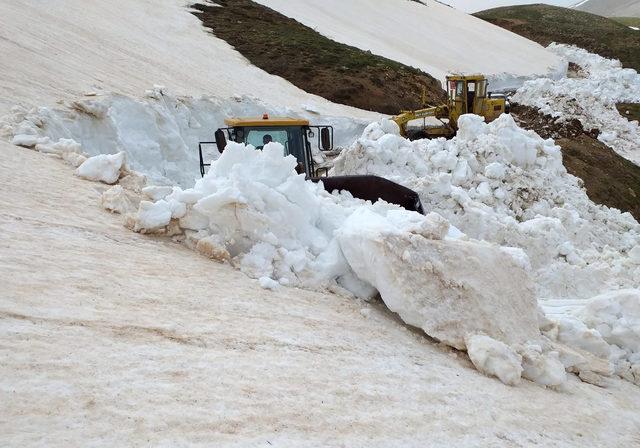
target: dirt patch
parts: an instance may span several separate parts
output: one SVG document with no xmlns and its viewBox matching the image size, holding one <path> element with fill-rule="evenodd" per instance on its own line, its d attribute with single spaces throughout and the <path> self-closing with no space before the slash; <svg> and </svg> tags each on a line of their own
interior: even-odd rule
<svg viewBox="0 0 640 448">
<path fill-rule="evenodd" d="M 640 103 L 617 103 L 616 106 L 619 112 L 622 116 L 626 118 L 630 121 L 636 121 L 640 122 Z"/>
<path fill-rule="evenodd" d="M 527 106 L 512 104 L 512 113 L 518 123 L 524 128 L 534 130 L 544 138 L 554 138 L 557 144 L 561 147 L 564 165 L 569 173 L 582 179 L 589 198 L 594 202 L 631 213 L 636 219 L 640 221 L 640 167 L 614 152 L 613 150 L 597 139 L 598 130 L 584 130 L 580 122 L 576 119 L 558 124 L 553 117 L 541 114 L 535 109 Z"/>
<path fill-rule="evenodd" d="M 640 32 L 635 31 L 616 21 L 600 16 L 576 10 L 540 4 L 534 4 L 496 8 L 476 13 L 475 16 L 546 46 L 553 42 L 575 45 L 604 57 L 619 59 L 624 67 L 632 68 L 640 71 Z"/>
<path fill-rule="evenodd" d="M 422 71 L 347 45 L 341 44 L 327 38 L 298 22 L 268 8 L 248 0 L 217 0 L 218 7 L 195 4 L 195 15 L 217 36 L 230 44 L 253 64 L 271 74 L 282 77 L 303 90 L 323 97 L 334 102 L 387 114 L 396 114 L 401 110 L 421 108 L 425 104 L 440 104 L 446 100 L 446 95 L 439 81 Z"/>
</svg>

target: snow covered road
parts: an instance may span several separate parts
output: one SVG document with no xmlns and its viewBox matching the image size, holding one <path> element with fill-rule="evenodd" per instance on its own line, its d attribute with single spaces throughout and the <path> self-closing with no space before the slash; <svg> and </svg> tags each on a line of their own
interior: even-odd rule
<svg viewBox="0 0 640 448">
<path fill-rule="evenodd" d="M 549 391 L 528 382 L 514 389 L 474 371 L 465 355 L 436 345 L 409 329 L 381 306 L 375 305 L 363 314 L 361 303 L 332 295 L 286 288 L 270 293 L 230 267 L 201 258 L 182 246 L 130 232 L 97 205 L 103 186 L 72 177 L 67 166 L 42 154 L 0 143 L 3 163 L 0 167 L 0 276 L 3 285 L 0 304 L 0 445 L 17 446 L 138 446 L 402 446 L 620 446 L 640 443 L 640 390 L 628 382 L 613 379 L 606 390 L 571 379 L 568 392 Z"/>
</svg>

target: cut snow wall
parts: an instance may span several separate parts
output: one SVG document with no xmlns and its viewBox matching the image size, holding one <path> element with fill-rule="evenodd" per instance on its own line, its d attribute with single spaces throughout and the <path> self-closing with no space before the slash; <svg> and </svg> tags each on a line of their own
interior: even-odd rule
<svg viewBox="0 0 640 448">
<path fill-rule="evenodd" d="M 77 140 L 88 155 L 126 153 L 128 166 L 132 170 L 143 172 L 156 184 L 175 184 L 190 186 L 199 176 L 198 142 L 212 141 L 214 131 L 219 127 L 224 127 L 224 118 L 243 116 L 260 116 L 264 113 L 280 116 L 306 117 L 314 124 L 334 125 L 336 146 L 349 145 L 362 131 L 368 122 L 347 117 L 319 116 L 312 106 L 306 106 L 307 110 L 300 113 L 289 108 L 269 105 L 251 97 L 237 97 L 226 99 L 214 97 L 174 97 L 157 88 L 147 92 L 146 98 L 140 99 L 119 95 L 89 98 L 74 102 L 66 109 L 51 109 L 43 107 L 30 111 L 15 107 L 13 115 L 4 117 L 0 122 L 4 134 L 17 137 L 16 144 L 23 140 L 20 136 L 49 137 L 53 142 L 61 138 Z M 219 154 L 213 145 L 208 145 L 206 156 L 208 160 L 217 158 Z"/>
</svg>

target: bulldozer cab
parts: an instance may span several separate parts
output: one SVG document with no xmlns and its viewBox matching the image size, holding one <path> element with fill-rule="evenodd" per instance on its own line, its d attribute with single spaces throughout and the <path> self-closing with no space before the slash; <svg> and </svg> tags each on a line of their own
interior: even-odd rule
<svg viewBox="0 0 640 448">
<path fill-rule="evenodd" d="M 308 120 L 285 117 L 270 117 L 267 113 L 261 117 L 255 118 L 233 118 L 225 120 L 226 128 L 220 128 L 215 132 L 215 142 L 203 142 L 199 143 L 200 165 L 200 172 L 203 177 L 210 163 L 205 162 L 205 153 L 207 145 L 213 145 L 222 154 L 228 141 L 251 145 L 260 151 L 268 142 L 279 142 L 284 148 L 283 156 L 291 155 L 295 157 L 298 163 L 296 170 L 300 174 L 305 173 L 309 178 L 326 174 L 328 170 L 316 166 L 312 154 L 312 142 L 319 150 L 326 151 L 333 149 L 333 126 L 311 126 Z"/>
<path fill-rule="evenodd" d="M 471 113 L 485 117 L 485 122 L 490 122 L 506 111 L 506 102 L 504 97 L 499 97 L 493 98 L 488 92 L 488 81 L 484 75 L 453 75 L 446 78 L 448 97 L 448 105 L 450 113 L 450 123 L 457 128 L 457 122 L 459 117 L 464 114 Z"/>
</svg>

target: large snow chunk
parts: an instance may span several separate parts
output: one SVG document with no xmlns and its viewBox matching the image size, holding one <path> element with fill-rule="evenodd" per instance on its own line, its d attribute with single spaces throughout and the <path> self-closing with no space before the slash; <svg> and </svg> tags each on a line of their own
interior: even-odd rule
<svg viewBox="0 0 640 448">
<path fill-rule="evenodd" d="M 467 352 L 474 366 L 481 372 L 491 376 L 495 376 L 500 379 L 503 383 L 510 385 L 516 385 L 520 382 L 521 374 L 523 369 L 521 365 L 521 357 L 508 346 L 501 342 L 484 335 L 474 335 L 466 338 Z"/>
<path fill-rule="evenodd" d="M 466 335 L 482 333 L 511 345 L 539 337 L 537 318 L 537 306 L 532 283 L 526 272 L 509 255 L 492 245 L 468 241 L 432 239 L 443 236 L 437 232 L 416 231 L 392 224 L 364 210 L 353 213 L 338 232 L 340 247 L 350 265 L 358 276 L 377 288 L 387 306 L 409 324 L 421 328 L 429 335 L 459 349 L 464 349 Z"/>
<path fill-rule="evenodd" d="M 558 352 L 552 351 L 545 354 L 539 345 L 531 344 L 521 346 L 519 353 L 522 357 L 522 362 L 523 369 L 522 376 L 529 380 L 545 386 L 560 387 L 567 381 L 565 366 L 560 360 Z"/>
<path fill-rule="evenodd" d="M 129 193 L 120 185 L 115 185 L 103 193 L 101 199 L 101 204 L 105 209 L 115 213 L 124 214 L 134 212 L 137 208 L 140 201 L 133 194 Z"/>
<path fill-rule="evenodd" d="M 164 200 L 162 200 L 155 202 L 143 201 L 140 203 L 139 210 L 136 216 L 135 225 L 135 230 L 144 233 L 154 232 L 165 227 L 170 223 L 172 215 L 172 207 L 170 203 Z"/>
<path fill-rule="evenodd" d="M 95 181 L 100 181 L 109 184 L 117 182 L 125 161 L 125 152 L 121 152 L 112 155 L 102 154 L 89 158 L 76 169 L 76 174 L 83 178 Z"/>
</svg>

